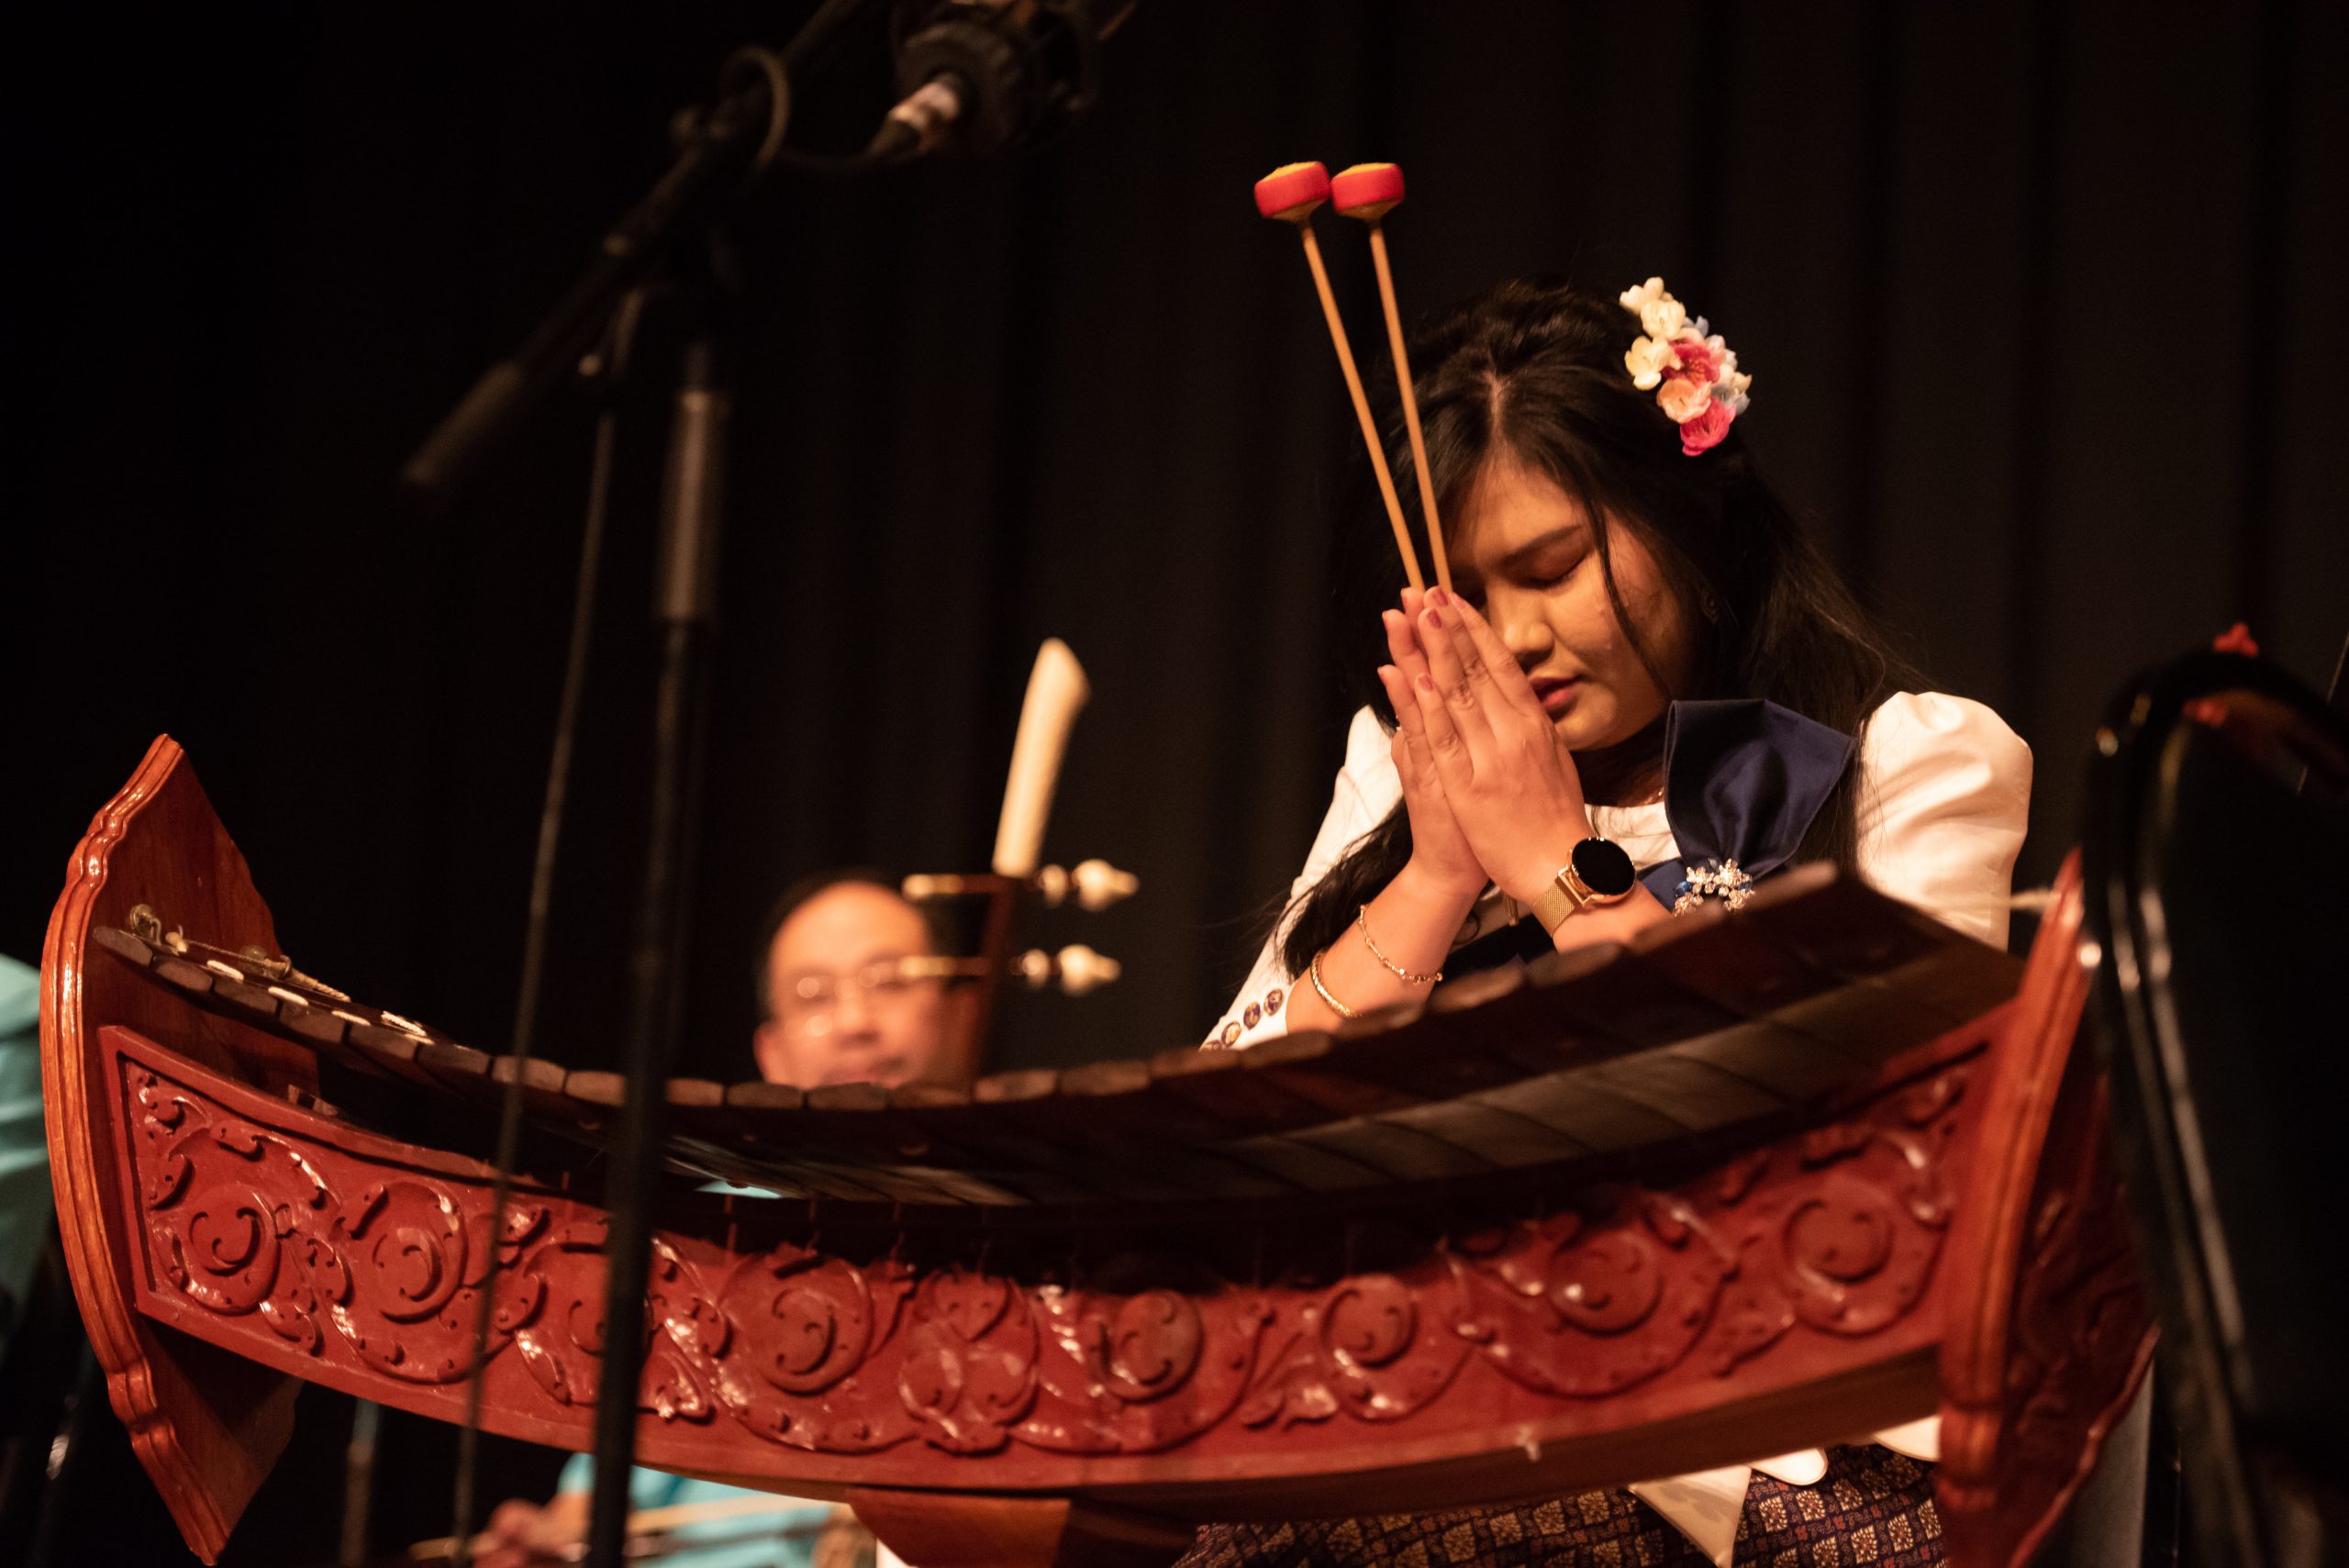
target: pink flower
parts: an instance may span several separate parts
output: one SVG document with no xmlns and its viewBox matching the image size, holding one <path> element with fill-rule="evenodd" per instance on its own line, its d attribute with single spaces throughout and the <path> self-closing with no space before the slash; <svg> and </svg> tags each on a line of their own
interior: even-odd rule
<svg viewBox="0 0 2349 1568">
<path fill-rule="evenodd" d="M 1680 432 L 1684 454 L 1693 456 L 1707 450 L 1725 438 L 1734 417 L 1728 404 L 1709 398 L 1707 407 L 1697 417 L 1681 424 Z"/>
<path fill-rule="evenodd" d="M 1719 377 L 1719 361 L 1712 350 L 1703 342 L 1688 339 L 1675 340 L 1672 347 L 1685 373 L 1709 385 Z"/>
<path fill-rule="evenodd" d="M 1675 422 L 1685 425 L 1705 414 L 1713 405 L 1709 384 L 1681 376 L 1676 376 L 1664 382 L 1657 395 L 1659 405 Z"/>
</svg>

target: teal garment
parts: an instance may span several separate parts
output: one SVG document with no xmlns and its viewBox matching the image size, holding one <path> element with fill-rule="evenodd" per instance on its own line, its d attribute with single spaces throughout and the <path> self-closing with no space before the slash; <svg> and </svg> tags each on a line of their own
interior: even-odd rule
<svg viewBox="0 0 2349 1568">
<path fill-rule="evenodd" d="M 829 1516 L 830 1505 L 764 1493 L 640 1467 L 630 1473 L 630 1511 L 763 1496 L 776 1505 L 773 1512 L 718 1518 L 685 1527 L 674 1533 L 678 1541 L 709 1541 L 705 1547 L 688 1546 L 662 1559 L 664 1568 L 813 1568 L 815 1532 Z M 557 1487 L 560 1492 L 587 1491 L 593 1485 L 593 1455 L 578 1453 L 565 1466 Z M 764 1532 L 803 1527 L 810 1532 L 801 1538 L 779 1539 Z"/>
<path fill-rule="evenodd" d="M 53 1215 L 42 1111 L 38 1021 L 39 971 L 0 954 L 0 1342 L 13 1329 L 47 1240 Z"/>
</svg>

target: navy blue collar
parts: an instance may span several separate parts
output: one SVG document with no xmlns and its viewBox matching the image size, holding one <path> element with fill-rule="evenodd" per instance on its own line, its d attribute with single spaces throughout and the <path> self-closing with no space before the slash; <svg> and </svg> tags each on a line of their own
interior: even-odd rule
<svg viewBox="0 0 2349 1568">
<path fill-rule="evenodd" d="M 1692 871 L 1717 872 L 1731 861 L 1744 876 L 1756 882 L 1786 865 L 1854 760 L 1855 738 L 1764 699 L 1675 702 L 1667 712 L 1664 759 L 1665 811 L 1679 856 L 1641 873 L 1641 881 L 1669 908 L 1687 887 Z M 1456 950 L 1444 962 L 1447 974 L 1455 976 L 1550 951 L 1550 940 L 1529 917 Z"/>
<path fill-rule="evenodd" d="M 1763 699 L 1675 702 L 1667 713 L 1664 759 L 1666 816 L 1681 858 L 1643 873 L 1642 879 L 1668 906 L 1675 901 L 1689 868 L 1718 869 L 1731 860 L 1746 877 L 1757 881 L 1786 865 L 1851 764 L 1857 746 L 1854 737 Z"/>
</svg>

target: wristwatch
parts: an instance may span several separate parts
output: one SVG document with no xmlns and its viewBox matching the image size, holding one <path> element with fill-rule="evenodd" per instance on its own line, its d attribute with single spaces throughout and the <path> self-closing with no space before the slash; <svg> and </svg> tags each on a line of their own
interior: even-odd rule
<svg viewBox="0 0 2349 1568">
<path fill-rule="evenodd" d="M 1589 907 L 1615 903 L 1629 895 L 1636 884 L 1635 869 L 1630 857 L 1618 844 L 1596 836 L 1581 840 L 1573 850 L 1570 862 L 1556 873 L 1549 885 L 1531 902 L 1531 912 L 1546 930 L 1553 935 L 1567 919 Z"/>
</svg>

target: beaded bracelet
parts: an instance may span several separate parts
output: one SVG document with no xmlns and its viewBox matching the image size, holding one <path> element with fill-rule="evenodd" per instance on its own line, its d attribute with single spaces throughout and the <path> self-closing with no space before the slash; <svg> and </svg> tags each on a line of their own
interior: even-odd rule
<svg viewBox="0 0 2349 1568">
<path fill-rule="evenodd" d="M 1375 942 L 1367 925 L 1367 905 L 1358 906 L 1356 924 L 1366 947 L 1385 968 L 1408 984 L 1432 984 L 1442 981 L 1443 975 L 1440 970 L 1430 973 L 1415 973 L 1396 963 L 1385 954 Z"/>
</svg>

